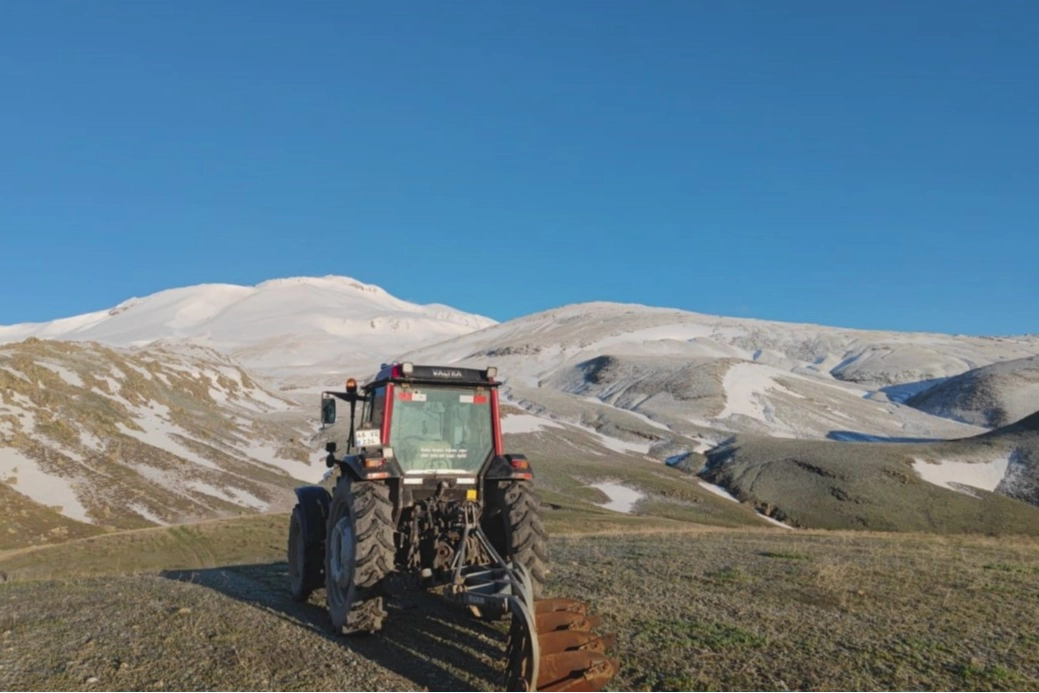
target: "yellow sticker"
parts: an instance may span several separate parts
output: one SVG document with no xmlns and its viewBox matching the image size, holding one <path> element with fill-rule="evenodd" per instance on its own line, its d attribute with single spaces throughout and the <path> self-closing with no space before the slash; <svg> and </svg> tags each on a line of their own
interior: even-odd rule
<svg viewBox="0 0 1039 693">
<path fill-rule="evenodd" d="M 471 488 L 466 490 L 466 500 L 477 500 L 478 494 L 477 489 Z"/>
</svg>

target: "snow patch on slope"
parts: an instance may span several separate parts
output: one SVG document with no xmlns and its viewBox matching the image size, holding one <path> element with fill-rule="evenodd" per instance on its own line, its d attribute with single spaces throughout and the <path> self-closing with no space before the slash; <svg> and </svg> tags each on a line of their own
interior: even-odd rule
<svg viewBox="0 0 1039 693">
<path fill-rule="evenodd" d="M 148 445 L 168 451 L 173 454 L 200 466 L 215 470 L 221 469 L 214 463 L 202 457 L 181 443 L 174 436 L 184 436 L 184 431 L 170 422 L 169 418 L 170 411 L 168 407 L 160 404 L 155 404 L 153 409 L 138 409 L 139 416 L 135 422 L 145 430 L 139 431 L 133 429 L 118 421 L 116 425 L 121 433 L 134 438 Z"/>
<path fill-rule="evenodd" d="M 769 424 L 776 424 L 775 416 L 769 411 L 769 406 L 763 395 L 769 391 L 779 391 L 799 399 L 805 399 L 800 395 L 792 392 L 775 381 L 773 371 L 767 367 L 748 362 L 733 364 L 726 372 L 723 382 L 725 394 L 725 408 L 716 418 L 725 419 L 739 414 Z"/>
<path fill-rule="evenodd" d="M 611 482 L 602 482 L 589 485 L 603 492 L 610 499 L 607 503 L 596 504 L 606 509 L 626 514 L 632 513 L 635 506 L 646 495 L 640 491 L 622 484 Z"/>
<path fill-rule="evenodd" d="M 0 482 L 6 482 L 16 491 L 47 507 L 61 506 L 61 513 L 70 518 L 84 522 L 91 522 L 86 509 L 79 500 L 72 484 L 68 479 L 48 474 L 42 470 L 37 462 L 14 449 L 0 447 Z"/>
<path fill-rule="evenodd" d="M 147 507 L 140 503 L 128 503 L 126 506 L 128 510 L 142 517 L 143 519 L 161 526 L 169 525 L 170 523 L 154 513 L 150 511 Z"/>
<path fill-rule="evenodd" d="M 239 488 L 232 489 L 220 488 L 199 480 L 191 480 L 185 484 L 187 488 L 238 505 L 242 505 L 259 510 L 266 510 L 269 504 L 265 501 Z"/>
<path fill-rule="evenodd" d="M 561 425 L 548 419 L 528 414 L 511 414 L 502 418 L 501 423 L 502 432 L 505 434 L 522 434 L 538 432 L 547 428 L 564 428 Z"/>
<path fill-rule="evenodd" d="M 631 442 L 603 434 L 593 428 L 576 424 L 567 424 L 574 428 L 579 429 L 595 437 L 601 445 L 612 451 L 623 454 L 637 453 L 643 455 L 647 454 L 652 445 L 651 443 Z"/>
<path fill-rule="evenodd" d="M 83 388 L 84 384 L 81 378 L 73 371 L 60 365 L 46 362 L 39 361 L 35 364 L 53 372 L 60 376 L 64 381 L 73 386 L 79 388 Z"/>
<path fill-rule="evenodd" d="M 702 480 L 698 480 L 699 485 L 706 490 L 725 499 L 738 503 L 740 502 L 737 498 L 732 495 L 729 491 L 722 487 Z"/>
<path fill-rule="evenodd" d="M 308 480 L 314 471 L 314 467 L 307 463 L 292 459 L 288 459 L 278 456 L 277 452 L 270 443 L 254 442 L 241 448 L 250 460 L 257 461 L 284 471 L 295 479 Z"/>
<path fill-rule="evenodd" d="M 913 464 L 913 468 L 923 480 L 947 489 L 962 492 L 957 486 L 967 486 L 993 492 L 1004 478 L 1010 461 L 1008 456 L 984 462 L 967 462 L 943 460 L 936 463 L 915 458 Z"/>
</svg>

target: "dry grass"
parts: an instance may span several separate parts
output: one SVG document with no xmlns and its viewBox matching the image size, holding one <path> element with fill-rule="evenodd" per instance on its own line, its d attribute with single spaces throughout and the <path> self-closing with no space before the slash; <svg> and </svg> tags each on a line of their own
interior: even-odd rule
<svg viewBox="0 0 1039 693">
<path fill-rule="evenodd" d="M 705 528 L 653 519 L 619 518 L 609 527 L 561 510 L 548 513 L 553 532 L 549 594 L 587 599 L 618 637 L 622 671 L 610 688 L 621 690 L 879 690 L 1037 689 L 1039 676 L 1039 542 L 1029 538 Z M 405 592 L 392 597 L 387 631 L 373 639 L 349 640 L 327 636 L 320 591 L 309 605 L 294 605 L 285 592 L 284 515 L 269 515 L 184 527 L 115 534 L 5 555 L 0 565 L 13 582 L 0 587 L 0 633 L 7 632 L 0 654 L 0 688 L 82 689 L 93 675 L 106 689 L 248 689 L 482 690 L 497 688 L 502 641 L 500 629 L 486 627 L 422 594 Z M 164 575 L 189 581 L 171 582 L 155 576 L 169 568 L 190 572 Z M 100 577 L 121 573 L 146 573 L 132 577 Z"/>
<path fill-rule="evenodd" d="M 97 576 L 154 573 L 164 570 L 202 568 L 284 559 L 287 514 L 245 515 L 237 518 L 217 520 L 197 524 L 110 533 L 59 544 L 10 551 L 0 554 L 0 570 L 11 580 L 65 580 Z"/>
</svg>

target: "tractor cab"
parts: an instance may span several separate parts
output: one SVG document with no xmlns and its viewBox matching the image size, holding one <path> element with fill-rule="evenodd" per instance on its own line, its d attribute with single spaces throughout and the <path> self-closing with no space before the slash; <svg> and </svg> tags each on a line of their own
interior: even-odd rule
<svg viewBox="0 0 1039 693">
<path fill-rule="evenodd" d="M 348 381 L 346 392 L 322 392 L 322 420 L 326 425 L 335 422 L 335 400 L 345 400 L 351 404 L 351 429 L 347 442 L 346 456 L 341 460 L 335 460 L 336 443 L 329 443 L 328 465 L 346 464 L 356 472 L 359 479 L 402 478 L 406 484 L 415 485 L 443 477 L 451 479 L 450 485 L 476 484 L 476 478 L 498 459 L 507 463 L 509 478 L 516 474 L 511 460 L 503 458 L 496 368 L 476 369 L 395 363 L 384 365 L 374 379 L 359 390 L 354 380 Z M 354 410 L 359 403 L 361 410 L 359 423 L 354 430 Z"/>
</svg>

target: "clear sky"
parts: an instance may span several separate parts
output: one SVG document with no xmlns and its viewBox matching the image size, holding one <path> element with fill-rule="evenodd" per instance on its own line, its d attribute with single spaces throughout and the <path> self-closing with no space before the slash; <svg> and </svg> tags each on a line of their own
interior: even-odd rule
<svg viewBox="0 0 1039 693">
<path fill-rule="evenodd" d="M 1034 0 L 835 2 L 558 1 L 477 3 L 213 0 L 0 0 L 0 325 L 104 309 L 130 297 L 202 282 L 254 283 L 283 276 L 342 274 L 382 286 L 403 299 L 447 304 L 501 320 L 578 301 L 608 300 L 674 307 L 708 313 L 850 326 L 986 334 L 1039 332 L 1039 6 Z"/>
</svg>

